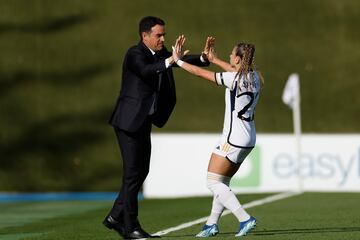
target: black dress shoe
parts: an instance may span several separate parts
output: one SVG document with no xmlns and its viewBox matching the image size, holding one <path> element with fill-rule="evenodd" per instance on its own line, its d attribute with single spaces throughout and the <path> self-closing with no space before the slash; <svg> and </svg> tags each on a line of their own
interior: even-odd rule
<svg viewBox="0 0 360 240">
<path fill-rule="evenodd" d="M 125 233 L 125 230 L 123 224 L 122 224 L 118 221 L 113 218 L 113 217 L 109 215 L 104 219 L 103 223 L 108 229 L 112 229 L 116 231 L 120 236 L 124 237 Z"/>
<path fill-rule="evenodd" d="M 133 231 L 124 235 L 124 239 L 136 239 L 153 238 L 160 238 L 160 236 L 156 235 L 151 235 L 144 230 L 140 227 L 138 227 Z"/>
</svg>

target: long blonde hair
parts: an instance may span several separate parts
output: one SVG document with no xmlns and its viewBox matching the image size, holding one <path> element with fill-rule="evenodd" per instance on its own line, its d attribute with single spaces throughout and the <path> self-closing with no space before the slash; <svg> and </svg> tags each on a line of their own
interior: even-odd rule
<svg viewBox="0 0 360 240">
<path fill-rule="evenodd" d="M 236 56 L 239 56 L 241 60 L 241 64 L 239 69 L 235 77 L 239 77 L 240 80 L 242 76 L 243 77 L 244 77 L 246 82 L 251 86 L 253 81 L 254 81 L 254 72 L 256 68 L 254 60 L 255 46 L 254 44 L 246 43 L 240 43 L 235 46 L 236 48 Z M 261 74 L 258 71 L 258 74 L 261 80 L 262 84 L 264 84 L 264 80 Z M 239 89 L 241 92 L 240 83 L 239 85 Z M 250 80 L 249 78 L 250 75 Z"/>
</svg>

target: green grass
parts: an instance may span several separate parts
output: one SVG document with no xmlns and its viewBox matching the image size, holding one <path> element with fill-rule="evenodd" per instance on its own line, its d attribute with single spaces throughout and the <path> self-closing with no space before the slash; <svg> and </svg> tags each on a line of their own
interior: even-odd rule
<svg viewBox="0 0 360 240">
<path fill-rule="evenodd" d="M 260 239 L 264 240 L 277 239 L 356 239 L 360 238 L 360 220 L 358 216 L 360 193 L 304 193 L 304 194 L 296 196 L 248 209 L 248 212 L 258 218 L 258 227 L 245 239 Z M 102 226 L 101 222 L 112 204 L 111 202 L 84 202 L 43 202 L 0 204 L 0 240 L 50 240 L 115 239 L 119 239 L 118 235 Z M 145 200 L 140 203 L 140 219 L 144 228 L 150 232 L 155 232 L 179 225 L 208 215 L 211 199 L 207 197 L 200 198 L 194 198 L 151 200 Z M 235 239 L 234 234 L 238 227 L 235 217 L 231 214 L 223 217 L 220 222 L 220 234 L 213 239 Z M 198 224 L 163 236 L 163 240 L 180 239 L 194 239 L 194 235 L 198 232 L 202 224 Z M 243 204 L 257 199 L 265 198 L 266 194 L 254 194 L 252 195 L 238 195 L 239 199 Z"/>
<path fill-rule="evenodd" d="M 229 0 L 225 3 L 220 0 L 187 0 L 170 2 L 163 0 L 156 1 L 94 0 L 12 0 L 0 2 L 0 147 L 0 191 L 116 191 L 121 177 L 119 152 L 114 133 L 107 122 L 119 92 L 122 60 L 127 49 L 139 41 L 137 30 L 139 19 L 146 15 L 158 15 L 166 21 L 166 44 L 169 48 L 179 34 L 185 34 L 188 39 L 186 44 L 192 53 L 201 52 L 206 36 L 211 35 L 217 37 L 217 51 L 219 56 L 226 60 L 233 45 L 240 41 L 254 42 L 256 46 L 256 61 L 265 78 L 265 83 L 256 112 L 257 131 L 261 133 L 292 133 L 292 113 L 281 101 L 281 95 L 287 78 L 292 71 L 300 73 L 302 100 L 302 128 L 305 133 L 359 133 L 358 115 L 360 108 L 358 62 L 360 55 L 358 44 L 360 39 L 360 2 L 356 0 L 304 0 L 298 1 L 274 0 Z M 174 112 L 167 125 L 162 129 L 153 128 L 155 132 L 221 132 L 224 107 L 224 90 L 177 69 L 173 71 L 176 79 L 178 101 Z M 107 175 L 108 169 L 119 169 L 118 174 Z M 219 68 L 209 67 L 215 71 Z"/>
</svg>

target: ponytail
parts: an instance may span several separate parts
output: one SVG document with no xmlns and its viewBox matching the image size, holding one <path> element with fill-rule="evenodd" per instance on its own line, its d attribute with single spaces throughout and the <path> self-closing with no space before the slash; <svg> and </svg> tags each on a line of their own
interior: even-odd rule
<svg viewBox="0 0 360 240">
<path fill-rule="evenodd" d="M 245 78 L 245 82 L 249 83 L 248 86 L 252 86 L 252 82 L 254 81 L 254 77 L 253 73 L 256 69 L 254 61 L 255 45 L 247 43 L 240 43 L 236 45 L 236 56 L 239 56 L 241 59 L 241 64 L 239 70 L 234 78 L 239 77 L 240 80 L 242 76 L 243 77 Z M 263 84 L 264 80 L 260 73 L 259 76 Z M 241 87 L 239 83 L 239 89 L 241 92 Z"/>
</svg>

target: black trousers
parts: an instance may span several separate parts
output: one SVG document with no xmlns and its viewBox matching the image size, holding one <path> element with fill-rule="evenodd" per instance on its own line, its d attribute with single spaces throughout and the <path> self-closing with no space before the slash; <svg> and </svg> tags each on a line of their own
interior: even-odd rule
<svg viewBox="0 0 360 240">
<path fill-rule="evenodd" d="M 110 215 L 119 222 L 123 223 L 126 231 L 130 232 L 140 225 L 138 219 L 138 193 L 149 172 L 149 168 L 151 151 L 151 120 L 148 118 L 137 132 L 129 132 L 116 128 L 115 131 L 121 152 L 123 163 L 123 174 L 122 185 L 118 196 L 114 203 L 112 210 L 110 211 Z"/>
</svg>

